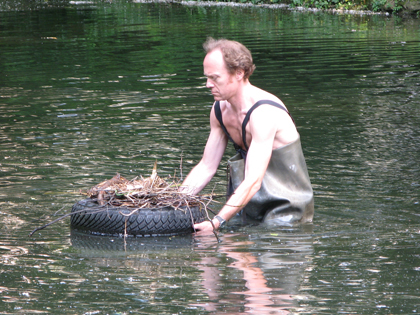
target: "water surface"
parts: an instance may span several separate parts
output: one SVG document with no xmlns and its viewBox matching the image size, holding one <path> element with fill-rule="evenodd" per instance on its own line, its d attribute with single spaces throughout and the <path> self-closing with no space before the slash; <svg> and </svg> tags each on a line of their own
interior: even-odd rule
<svg viewBox="0 0 420 315">
<path fill-rule="evenodd" d="M 143 4 L 117 1 L 66 5 L 35 10 L 0 10 L 0 201 L 1 205 L 0 276 L 1 313 L 90 314 L 192 314 L 218 313 L 241 314 L 409 314 L 419 312 L 420 250 L 419 200 L 420 96 L 419 70 L 420 35 L 419 20 L 402 20 L 396 17 L 335 15 L 260 8 L 199 7 L 170 4 Z M 160 176 L 184 176 L 199 161 L 209 131 L 208 117 L 212 102 L 202 71 L 203 52 L 201 46 L 207 36 L 224 37 L 241 41 L 252 50 L 257 68 L 251 79 L 252 83 L 279 96 L 290 110 L 298 126 L 314 190 L 316 208 L 313 224 L 281 227 L 253 226 L 233 226 L 219 234 L 222 242 L 218 244 L 213 236 L 136 239 L 101 238 L 71 233 L 67 218 L 28 238 L 30 231 L 70 211 L 72 204 L 82 198 L 79 192 L 119 173 L 130 179 L 138 175 L 148 176 L 156 159 Z M 219 171 L 207 190 L 222 194 L 225 188 L 225 162 L 234 150 L 230 147 Z"/>
</svg>

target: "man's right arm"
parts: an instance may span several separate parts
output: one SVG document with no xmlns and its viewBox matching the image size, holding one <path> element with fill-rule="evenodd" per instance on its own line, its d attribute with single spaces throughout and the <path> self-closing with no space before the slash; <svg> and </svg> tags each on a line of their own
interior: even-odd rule
<svg viewBox="0 0 420 315">
<path fill-rule="evenodd" d="M 207 141 L 202 158 L 199 163 L 195 166 L 181 185 L 180 191 L 190 194 L 198 194 L 210 181 L 216 172 L 227 145 L 228 140 L 217 119 L 214 112 L 214 107 L 210 114 L 210 134 Z"/>
</svg>

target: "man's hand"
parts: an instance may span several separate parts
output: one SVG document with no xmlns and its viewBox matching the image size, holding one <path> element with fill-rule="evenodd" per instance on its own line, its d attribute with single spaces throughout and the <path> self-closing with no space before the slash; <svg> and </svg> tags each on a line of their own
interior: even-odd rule
<svg viewBox="0 0 420 315">
<path fill-rule="evenodd" d="M 196 224 L 194 224 L 194 228 L 196 231 L 198 235 L 202 235 L 209 234 L 213 233 L 213 226 L 210 221 L 206 221 Z M 220 224 L 218 220 L 214 220 L 212 221 L 217 231 L 217 228 L 218 230 Z"/>
</svg>

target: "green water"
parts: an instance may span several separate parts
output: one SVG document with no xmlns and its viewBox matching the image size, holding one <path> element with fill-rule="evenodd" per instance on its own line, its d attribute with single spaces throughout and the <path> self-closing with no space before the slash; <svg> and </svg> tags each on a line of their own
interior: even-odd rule
<svg viewBox="0 0 420 315">
<path fill-rule="evenodd" d="M 379 16 L 338 15 L 247 7 L 185 6 L 174 4 L 146 4 L 117 1 L 113 2 L 77 3 L 34 10 L 0 10 L 0 314 L 244 314 L 412 314 L 420 311 L 420 207 L 419 203 L 420 173 L 420 25 L 419 20 Z M 251 49 L 257 69 L 251 78 L 252 83 L 279 96 L 290 110 L 298 126 L 315 195 L 315 215 L 313 224 L 286 227 L 234 226 L 220 234 L 221 243 L 217 244 L 214 236 L 136 239 L 101 238 L 70 234 L 69 220 L 63 220 L 28 237 L 30 231 L 70 211 L 72 204 L 83 197 L 78 193 L 118 173 L 130 179 L 138 175 L 148 176 L 156 159 L 160 176 L 184 176 L 200 159 L 209 130 L 208 119 L 212 98 L 205 85 L 202 67 L 203 52 L 201 46 L 207 36 L 224 37 L 241 41 Z M 225 162 L 234 150 L 229 148 L 218 173 L 206 190 L 223 193 L 226 185 Z"/>
</svg>

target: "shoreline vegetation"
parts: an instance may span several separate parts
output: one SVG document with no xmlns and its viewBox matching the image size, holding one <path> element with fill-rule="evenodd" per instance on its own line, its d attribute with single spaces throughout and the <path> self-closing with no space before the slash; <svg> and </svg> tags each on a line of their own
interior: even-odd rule
<svg viewBox="0 0 420 315">
<path fill-rule="evenodd" d="M 409 15 L 415 17 L 420 17 L 420 0 L 203 0 L 133 0 L 134 2 L 141 3 L 161 2 L 162 3 L 174 3 L 183 5 L 196 6 L 256 6 L 261 7 L 286 9 L 298 11 L 321 11 L 340 14 L 340 13 L 355 14 L 378 14 L 389 15 L 393 14 L 404 15 Z"/>
<path fill-rule="evenodd" d="M 238 6 L 245 7 L 249 6 L 266 7 L 276 9 L 285 9 L 297 11 L 329 12 L 335 14 L 350 14 L 369 15 L 373 14 L 410 16 L 420 18 L 420 0 L 131 0 L 135 3 L 162 3 L 177 4 L 191 6 Z M 100 2 L 107 3 L 115 3 L 111 0 L 22 0 L 18 1 L 14 0 L 0 0 L 0 11 L 19 10 L 34 10 L 51 7 L 60 7 L 70 5 L 93 5 Z"/>
<path fill-rule="evenodd" d="M 140 3 L 169 3 L 190 6 L 227 6 L 250 7 L 263 7 L 275 9 L 285 9 L 297 11 L 328 12 L 337 14 L 382 15 L 400 14 L 416 17 L 420 17 L 420 1 L 412 1 L 417 5 L 406 6 L 396 5 L 394 1 L 378 0 L 368 1 L 358 0 L 354 1 L 342 0 L 209 0 L 147 0 L 133 0 L 133 2 Z M 359 2 L 367 3 L 373 1 L 373 5 L 366 4 L 360 5 Z"/>
<path fill-rule="evenodd" d="M 300 11 L 325 12 L 336 14 L 370 15 L 374 14 L 410 16 L 416 18 L 420 18 L 420 0 L 131 0 L 135 3 L 161 3 L 176 4 L 190 6 L 215 6 L 262 7 Z M 93 5 L 99 3 L 115 3 L 115 1 L 109 0 L 22 0 L 18 1 L 14 0 L 0 0 L 0 11 L 21 10 L 35 10 L 52 7 L 61 7 L 71 5 Z"/>
</svg>

